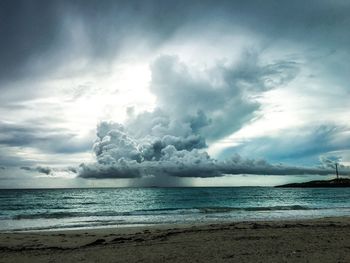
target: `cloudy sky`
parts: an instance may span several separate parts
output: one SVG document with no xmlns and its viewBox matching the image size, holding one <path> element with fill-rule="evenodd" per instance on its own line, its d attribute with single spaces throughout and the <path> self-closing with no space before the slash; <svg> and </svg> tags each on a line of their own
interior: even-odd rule
<svg viewBox="0 0 350 263">
<path fill-rule="evenodd" d="M 338 162 L 343 173 L 349 172 L 350 158 L 350 4 L 348 0 L 288 1 L 208 1 L 163 1 L 149 0 L 145 1 L 39 0 L 2 0 L 0 6 L 0 187 L 70 187 L 156 185 L 275 185 L 280 183 L 330 177 L 334 162 Z"/>
</svg>

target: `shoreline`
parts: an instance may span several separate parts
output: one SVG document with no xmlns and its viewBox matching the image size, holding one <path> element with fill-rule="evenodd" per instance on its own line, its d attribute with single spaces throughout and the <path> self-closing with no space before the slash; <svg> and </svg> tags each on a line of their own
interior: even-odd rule
<svg viewBox="0 0 350 263">
<path fill-rule="evenodd" d="M 246 223 L 257 222 L 261 223 L 272 222 L 287 222 L 308 221 L 313 220 L 334 219 L 349 218 L 350 221 L 350 215 L 346 214 L 344 215 L 328 216 L 317 215 L 311 216 L 292 217 L 268 218 L 255 218 L 253 219 L 249 218 L 245 220 L 238 219 L 220 220 L 212 220 L 197 222 L 190 221 L 188 222 L 169 222 L 143 223 L 117 224 L 119 223 L 112 224 L 100 225 L 81 227 L 65 227 L 41 228 L 19 229 L 0 229 L 0 235 L 6 233 L 46 233 L 44 232 L 53 233 L 57 233 L 75 231 L 79 232 L 84 231 L 95 231 L 112 229 L 113 230 L 123 230 L 123 232 L 134 229 L 164 228 L 169 227 L 184 227 L 201 226 L 205 226 L 214 224 L 218 224 L 222 225 L 236 223 Z"/>
<path fill-rule="evenodd" d="M 260 221 L 247 221 L 188 224 L 171 224 L 116 228 L 102 228 L 71 230 L 14 232 L 0 232 L 0 262 L 57 262 L 61 261 L 72 262 L 82 261 L 87 262 L 189 262 L 226 262 L 230 261 L 249 262 L 298 262 L 302 261 L 319 262 L 350 262 L 350 217 L 328 217 L 324 218 L 311 219 Z"/>
</svg>

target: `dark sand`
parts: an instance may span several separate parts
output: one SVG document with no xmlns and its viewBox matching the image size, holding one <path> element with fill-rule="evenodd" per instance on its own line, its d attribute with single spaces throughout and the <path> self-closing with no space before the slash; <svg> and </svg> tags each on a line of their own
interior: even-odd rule
<svg viewBox="0 0 350 263">
<path fill-rule="evenodd" d="M 117 228 L 69 231 L 25 233 L 21 232 L 13 233 L 0 233 L 0 262 L 125 262 L 350 262 L 350 218 L 341 217 L 311 220 L 260 222 L 239 222 L 204 225 L 182 225 L 160 226 L 137 228 Z"/>
</svg>

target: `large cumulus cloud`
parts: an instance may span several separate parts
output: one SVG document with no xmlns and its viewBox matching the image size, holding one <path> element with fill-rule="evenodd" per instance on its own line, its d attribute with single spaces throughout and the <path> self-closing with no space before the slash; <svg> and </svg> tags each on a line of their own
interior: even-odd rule
<svg viewBox="0 0 350 263">
<path fill-rule="evenodd" d="M 293 166 L 275 165 L 270 164 L 263 160 L 245 159 L 237 155 L 222 161 L 211 158 L 206 151 L 207 141 L 218 139 L 238 130 L 247 122 L 256 117 L 260 104 L 254 99 L 256 95 L 277 87 L 282 87 L 294 78 L 298 71 L 298 64 L 293 61 L 278 61 L 268 64 L 261 64 L 258 53 L 248 52 L 237 63 L 220 63 L 213 67 L 199 70 L 183 63 L 178 57 L 170 56 L 161 56 L 151 65 L 152 77 L 150 88 L 157 98 L 157 107 L 152 111 L 135 114 L 133 109 L 129 109 L 129 117 L 124 124 L 109 122 L 101 122 L 97 128 L 97 138 L 93 147 L 97 162 L 81 165 L 78 172 L 80 177 L 89 178 L 136 178 L 144 176 L 195 177 L 214 177 L 229 174 L 259 174 L 280 175 L 313 174 L 324 175 L 333 173 L 333 169 L 322 167 L 309 168 Z"/>
</svg>

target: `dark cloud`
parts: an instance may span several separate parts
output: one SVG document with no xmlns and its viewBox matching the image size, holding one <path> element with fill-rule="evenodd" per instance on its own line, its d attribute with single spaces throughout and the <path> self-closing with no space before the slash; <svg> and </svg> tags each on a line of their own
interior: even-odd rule
<svg viewBox="0 0 350 263">
<path fill-rule="evenodd" d="M 116 163 L 110 164 L 82 164 L 79 168 L 79 176 L 83 178 L 97 178 L 101 179 L 108 178 L 137 178 L 142 176 L 141 168 L 138 166 L 136 162 L 126 162 L 123 160 L 121 160 Z"/>
<path fill-rule="evenodd" d="M 61 153 L 74 153 L 88 151 L 91 147 L 92 138 L 80 138 L 74 134 L 69 133 L 65 130 L 51 128 L 44 125 L 40 125 L 33 123 L 20 123 L 22 124 L 2 122 L 0 120 L 0 145 L 12 146 L 22 146 L 33 147 L 50 152 Z"/>
<path fill-rule="evenodd" d="M 28 171 L 42 173 L 48 175 L 52 173 L 52 169 L 48 167 L 44 167 L 40 166 L 34 167 L 22 166 L 24 167 L 20 167 L 20 169 Z"/>
<path fill-rule="evenodd" d="M 319 167 L 311 167 L 291 166 L 279 164 L 280 165 L 272 165 L 263 160 L 244 159 L 237 155 L 225 161 L 218 161 L 210 158 L 205 152 L 201 153 L 195 150 L 190 152 L 186 151 L 177 151 L 173 147 L 169 146 L 163 151 L 167 152 L 164 156 L 163 160 L 159 161 L 146 161 L 139 163 L 135 161 L 128 161 L 122 158 L 118 162 L 114 162 L 107 164 L 82 164 L 79 169 L 79 176 L 85 178 L 94 178 L 98 179 L 109 178 L 137 178 L 147 176 L 154 176 L 160 179 L 166 175 L 169 180 L 173 177 L 182 177 L 205 178 L 222 176 L 227 175 L 245 174 L 262 175 L 327 175 L 334 174 L 334 169 Z M 343 166 L 343 169 L 339 171 L 341 175 L 350 175 L 350 167 Z"/>
</svg>

